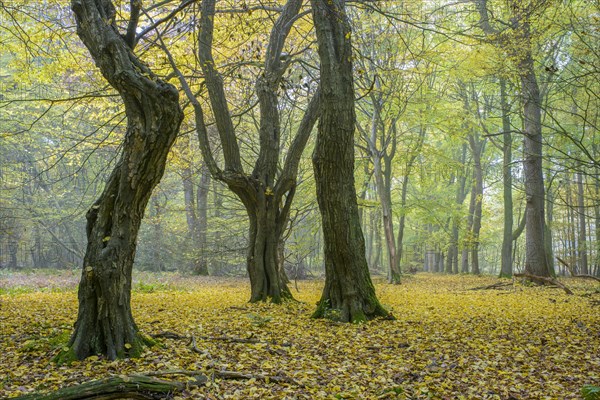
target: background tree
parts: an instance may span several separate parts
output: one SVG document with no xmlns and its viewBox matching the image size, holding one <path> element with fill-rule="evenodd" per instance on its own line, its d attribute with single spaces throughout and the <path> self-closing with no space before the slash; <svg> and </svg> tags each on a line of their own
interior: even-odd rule
<svg viewBox="0 0 600 400">
<path fill-rule="evenodd" d="M 480 25 L 483 31 L 501 46 L 505 48 L 514 61 L 521 84 L 524 147 L 525 157 L 523 161 L 527 202 L 526 225 L 526 271 L 531 274 L 541 276 L 549 276 L 553 274 L 544 248 L 545 218 L 545 205 L 544 184 L 542 162 L 543 147 L 542 134 L 542 97 L 535 68 L 534 50 L 535 40 L 532 26 L 532 22 L 541 16 L 548 5 L 543 1 L 535 1 L 521 2 L 513 1 L 508 3 L 510 22 L 503 26 L 510 26 L 510 30 L 494 28 L 490 19 L 487 0 L 477 0 L 476 4 L 480 15 Z"/>
<path fill-rule="evenodd" d="M 222 75 L 218 72 L 213 55 L 213 45 L 216 8 L 214 0 L 204 0 L 202 4 L 200 19 L 200 32 L 197 42 L 198 56 L 206 83 L 209 98 L 223 153 L 224 169 L 219 167 L 212 153 L 202 107 L 187 82 L 170 55 L 169 56 L 195 112 L 195 122 L 203 157 L 213 178 L 223 182 L 238 196 L 246 209 L 250 226 L 247 259 L 247 268 L 251 283 L 251 301 L 263 301 L 270 299 L 275 302 L 291 297 L 278 257 L 278 249 L 287 226 L 291 204 L 295 193 L 298 163 L 318 115 L 319 94 L 313 96 L 297 128 L 295 137 L 290 146 L 282 166 L 278 170 L 281 151 L 281 121 L 278 91 L 283 81 L 284 74 L 291 64 L 292 59 L 284 57 L 284 45 L 295 22 L 300 18 L 299 14 L 303 1 L 291 0 L 286 3 L 274 24 L 269 37 L 263 67 L 257 75 L 254 89 L 260 112 L 258 127 L 260 145 L 252 173 L 246 173 L 243 167 L 236 132 L 229 108 Z M 163 51 L 169 51 L 163 44 Z"/>
</svg>

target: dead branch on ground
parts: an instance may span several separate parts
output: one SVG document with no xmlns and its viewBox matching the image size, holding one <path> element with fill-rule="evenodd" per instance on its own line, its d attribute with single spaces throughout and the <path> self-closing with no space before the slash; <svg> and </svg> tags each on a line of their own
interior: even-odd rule
<svg viewBox="0 0 600 400">
<path fill-rule="evenodd" d="M 513 275 L 516 277 L 520 277 L 529 279 L 531 281 L 541 285 L 551 286 L 555 286 L 560 288 L 564 290 L 567 294 L 571 295 L 574 293 L 570 289 L 563 284 L 557 281 L 556 279 L 552 278 L 539 276 L 527 273 L 519 273 Z"/>
</svg>

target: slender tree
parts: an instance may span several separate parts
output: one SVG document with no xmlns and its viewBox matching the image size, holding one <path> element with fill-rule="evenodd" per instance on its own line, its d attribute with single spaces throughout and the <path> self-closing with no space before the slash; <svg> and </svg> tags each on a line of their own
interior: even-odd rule
<svg viewBox="0 0 600 400">
<path fill-rule="evenodd" d="M 510 21 L 504 26 L 511 27 L 502 30 L 493 26 L 490 17 L 487 0 L 474 0 L 480 16 L 479 24 L 490 40 L 505 50 L 514 60 L 520 81 L 522 104 L 524 148 L 524 170 L 526 202 L 526 256 L 525 271 L 531 274 L 541 276 L 549 276 L 554 274 L 548 261 L 544 246 L 545 222 L 544 204 L 545 200 L 542 161 L 543 150 L 542 133 L 542 98 L 535 69 L 535 62 L 533 53 L 534 39 L 531 23 L 534 16 L 545 6 L 541 3 L 536 1 L 523 2 L 514 0 L 507 2 L 510 10 Z"/>
<path fill-rule="evenodd" d="M 508 100 L 506 84 L 506 78 L 500 78 L 500 96 L 501 108 L 502 128 L 503 170 L 502 174 L 503 180 L 503 203 L 504 207 L 503 212 L 504 214 L 503 237 L 501 253 L 501 264 L 500 277 L 512 277 L 513 271 L 512 255 L 513 251 L 513 207 L 512 184 L 512 139 L 510 115 L 510 106 Z"/>
<path fill-rule="evenodd" d="M 311 0 L 320 61 L 321 113 L 313 159 L 318 202 L 321 213 L 325 246 L 324 250 L 326 278 L 324 290 L 314 317 L 325 317 L 329 310 L 338 310 L 341 322 L 359 322 L 389 314 L 378 301 L 369 273 L 365 253 L 365 245 L 359 218 L 354 177 L 354 134 L 356 118 L 354 108 L 354 94 L 352 68 L 351 32 L 345 11 L 345 0 Z"/>
<path fill-rule="evenodd" d="M 116 26 L 116 9 L 110 0 L 72 0 L 72 7 L 77 23 L 77 33 L 89 51 L 106 80 L 118 91 L 124 103 L 127 117 L 127 128 L 121 156 L 102 193 L 87 213 L 87 246 L 79 289 L 79 311 L 70 345 L 75 356 L 80 359 L 96 354 L 104 354 L 110 359 L 138 354 L 145 341 L 133 320 L 130 303 L 131 279 L 138 232 L 145 209 L 153 189 L 162 177 L 168 152 L 176 137 L 183 115 L 178 102 L 178 92 L 174 87 L 157 78 L 152 72 L 133 52 L 134 41 Z M 133 10 L 128 30 L 135 30 L 137 13 Z M 131 2 L 134 9 L 142 5 L 138 2 Z"/>
</svg>

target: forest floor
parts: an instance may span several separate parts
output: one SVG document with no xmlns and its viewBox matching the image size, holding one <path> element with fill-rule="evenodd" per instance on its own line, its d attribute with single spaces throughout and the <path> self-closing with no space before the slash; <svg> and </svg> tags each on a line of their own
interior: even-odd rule
<svg viewBox="0 0 600 400">
<path fill-rule="evenodd" d="M 172 274 L 137 274 L 132 301 L 134 319 L 145 334 L 158 336 L 159 345 L 148 349 L 137 359 L 110 361 L 95 356 L 69 365 L 56 365 L 50 360 L 66 345 L 76 314 L 78 272 L 25 274 L 0 272 L 0 398 L 12 397 L 34 391 L 44 392 L 104 377 L 177 370 L 202 371 L 209 379 L 198 386 L 191 385 L 174 398 L 223 399 L 403 399 L 581 399 L 581 388 L 587 384 L 600 386 L 600 288 L 597 282 L 578 279 L 561 279 L 576 294 L 568 295 L 558 288 L 525 286 L 518 282 L 485 277 L 420 274 L 405 277 L 401 285 L 375 284 L 380 300 L 396 317 L 396 321 L 380 320 L 354 325 L 310 318 L 323 286 L 323 281 L 300 281 L 291 285 L 297 301 L 281 305 L 248 303 L 249 283 L 242 279 L 216 278 L 189 278 Z M 513 283 L 490 290 L 468 290 L 498 282 Z M 185 375 L 160 375 L 164 379 L 189 380 Z M 229 380 L 220 370 L 245 374 Z"/>
</svg>

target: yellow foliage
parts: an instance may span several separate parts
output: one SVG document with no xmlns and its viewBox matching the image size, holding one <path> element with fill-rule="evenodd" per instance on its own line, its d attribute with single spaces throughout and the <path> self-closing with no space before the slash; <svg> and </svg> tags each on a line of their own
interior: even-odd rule
<svg viewBox="0 0 600 400">
<path fill-rule="evenodd" d="M 245 303 L 250 295 L 246 280 L 192 278 L 165 286 L 154 292 L 134 291 L 132 298 L 134 316 L 140 329 L 148 335 L 169 332 L 195 339 L 199 352 L 193 351 L 188 339 L 158 339 L 162 345 L 147 349 L 138 359 L 110 361 L 95 356 L 68 366 L 56 366 L 49 360 L 66 344 L 51 339 L 69 332 L 76 316 L 77 300 L 75 291 L 56 293 L 41 292 L 0 295 L 0 347 L 0 397 L 10 397 L 35 390 L 44 391 L 108 376 L 168 370 L 203 370 L 210 377 L 210 371 L 228 370 L 253 375 L 253 379 L 239 380 L 210 379 L 199 387 L 190 387 L 184 398 L 239 399 L 255 398 L 260 399 L 375 399 L 380 398 L 419 399 L 507 399 L 576 399 L 583 384 L 600 384 L 600 315 L 597 304 L 600 295 L 591 282 L 566 281 L 577 293 L 569 297 L 559 289 L 528 287 L 516 283 L 499 290 L 466 290 L 498 282 L 492 277 L 419 275 L 404 278 L 403 285 L 375 284 L 381 301 L 393 310 L 397 321 L 377 320 L 359 326 L 309 318 L 323 285 L 321 281 L 298 282 L 297 301 L 282 305 Z M 215 340 L 219 338 L 256 338 L 252 343 Z M 275 377 L 284 377 L 297 383 L 285 383 Z"/>
</svg>

